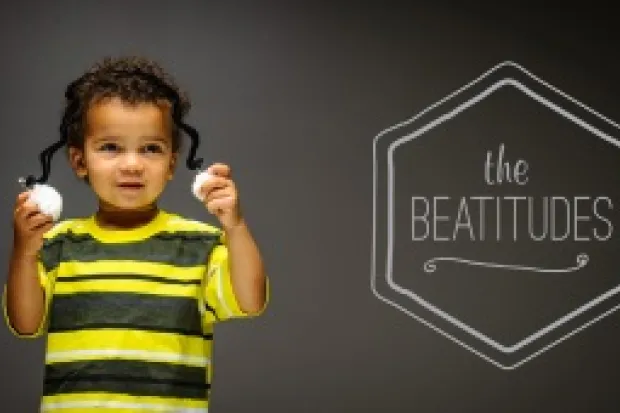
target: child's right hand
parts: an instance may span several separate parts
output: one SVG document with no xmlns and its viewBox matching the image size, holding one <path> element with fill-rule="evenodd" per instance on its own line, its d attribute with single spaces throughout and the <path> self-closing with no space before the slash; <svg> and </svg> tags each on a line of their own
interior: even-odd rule
<svg viewBox="0 0 620 413">
<path fill-rule="evenodd" d="M 25 191 L 18 195 L 14 211 L 14 249 L 24 256 L 36 256 L 43 245 L 43 235 L 53 227 L 54 223 L 51 216 L 41 213 L 37 205 L 28 201 L 29 192 Z"/>
</svg>

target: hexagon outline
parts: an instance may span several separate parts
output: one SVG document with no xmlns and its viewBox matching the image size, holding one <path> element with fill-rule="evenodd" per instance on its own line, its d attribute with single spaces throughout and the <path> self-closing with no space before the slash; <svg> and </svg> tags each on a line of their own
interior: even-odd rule
<svg viewBox="0 0 620 413">
<path fill-rule="evenodd" d="M 395 149 L 402 144 L 420 136 L 442 123 L 454 117 L 467 108 L 474 105 L 501 88 L 507 86 L 513 86 L 529 97 L 600 138 L 618 147 L 620 143 L 613 138 L 573 114 L 533 91 L 515 79 L 505 78 L 496 82 L 461 105 L 390 144 L 388 151 L 388 214 L 387 258 L 386 278 L 388 286 L 394 291 L 411 299 L 429 311 L 481 341 L 504 353 L 513 353 L 620 292 L 620 285 L 610 289 L 546 326 L 511 346 L 501 344 L 438 308 L 411 291 L 396 284 L 393 279 L 391 269 L 393 213 L 392 201 L 393 195 L 393 154 Z M 387 133 L 413 122 L 431 110 L 463 92 L 504 66 L 512 66 L 532 79 L 598 117 L 618 129 L 619 125 L 570 96 L 539 78 L 521 66 L 511 61 L 504 61 L 493 67 L 474 80 L 423 110 L 413 117 L 381 131 L 373 140 L 373 229 L 371 265 L 371 289 L 374 295 L 382 301 L 396 308 L 430 328 L 496 366 L 505 370 L 514 369 L 534 358 L 588 327 L 620 309 L 620 304 L 598 315 L 526 357 L 511 365 L 505 365 L 495 360 L 380 293 L 376 287 L 377 269 L 376 263 L 377 213 L 377 142 Z"/>
</svg>

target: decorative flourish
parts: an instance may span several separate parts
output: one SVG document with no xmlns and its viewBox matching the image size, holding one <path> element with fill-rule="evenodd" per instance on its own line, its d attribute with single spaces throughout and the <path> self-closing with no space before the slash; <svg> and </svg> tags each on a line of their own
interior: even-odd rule
<svg viewBox="0 0 620 413">
<path fill-rule="evenodd" d="M 553 269 L 515 265 L 476 261 L 464 259 L 456 257 L 439 257 L 428 260 L 423 264 L 424 271 L 428 273 L 435 272 L 437 268 L 437 262 L 442 261 L 451 261 L 470 265 L 494 268 L 499 268 L 520 271 L 526 271 L 548 273 L 559 273 L 576 271 L 586 266 L 589 261 L 589 256 L 585 253 L 579 253 L 576 258 L 576 266 L 572 267 Z"/>
</svg>

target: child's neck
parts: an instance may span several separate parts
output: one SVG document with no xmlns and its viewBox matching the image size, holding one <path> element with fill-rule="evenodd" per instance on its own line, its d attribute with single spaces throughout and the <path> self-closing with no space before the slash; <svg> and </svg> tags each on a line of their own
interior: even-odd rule
<svg viewBox="0 0 620 413">
<path fill-rule="evenodd" d="M 147 224 L 153 220 L 157 215 L 159 211 L 157 205 L 153 205 L 147 208 L 139 210 L 116 210 L 109 208 L 100 205 L 100 206 L 95 216 L 96 221 L 99 226 L 106 229 L 128 229 L 137 228 Z"/>
</svg>

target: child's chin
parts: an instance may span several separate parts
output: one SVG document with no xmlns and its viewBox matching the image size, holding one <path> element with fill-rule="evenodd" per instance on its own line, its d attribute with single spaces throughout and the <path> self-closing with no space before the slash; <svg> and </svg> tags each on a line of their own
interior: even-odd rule
<svg viewBox="0 0 620 413">
<path fill-rule="evenodd" d="M 106 200 L 106 204 L 110 207 L 117 210 L 126 211 L 135 211 L 151 209 L 153 204 L 154 204 L 155 200 L 150 201 L 146 200 L 118 200 Z"/>
</svg>

